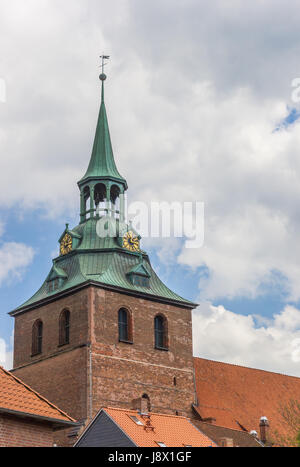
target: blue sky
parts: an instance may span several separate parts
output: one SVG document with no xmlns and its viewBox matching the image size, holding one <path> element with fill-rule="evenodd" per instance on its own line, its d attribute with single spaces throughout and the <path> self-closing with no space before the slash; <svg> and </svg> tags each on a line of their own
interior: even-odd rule
<svg viewBox="0 0 300 467">
<path fill-rule="evenodd" d="M 79 193 L 76 184 L 86 169 L 90 156 L 99 105 L 99 55 L 103 52 L 111 55 L 106 86 L 106 102 L 117 167 L 129 183 L 129 197 L 131 201 L 205 202 L 205 242 L 202 248 L 187 250 L 183 243 L 165 239 L 145 242 L 154 267 L 167 285 L 178 293 L 201 304 L 194 314 L 194 354 L 208 358 L 300 375 L 300 248 L 299 244 L 300 154 L 300 106 L 292 100 L 294 79 L 299 77 L 299 29 L 300 9 L 297 0 L 291 0 L 288 10 L 280 0 L 211 2 L 200 0 L 173 0 L 142 2 L 136 0 L 90 1 L 27 0 L 26 5 L 20 0 L 1 0 L 0 33 L 0 79 L 6 83 L 6 102 L 0 100 L 0 336 L 10 352 L 13 320 L 6 314 L 27 299 L 37 290 L 48 273 L 58 240 L 67 222 L 74 226 L 78 221 Z"/>
</svg>

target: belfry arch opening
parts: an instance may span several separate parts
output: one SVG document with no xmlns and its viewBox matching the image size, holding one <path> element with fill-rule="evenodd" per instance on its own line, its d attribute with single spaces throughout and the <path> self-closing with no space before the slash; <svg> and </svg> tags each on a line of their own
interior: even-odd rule
<svg viewBox="0 0 300 467">
<path fill-rule="evenodd" d="M 120 189 L 117 185 L 113 185 L 111 188 L 110 193 L 110 198 L 112 203 L 115 204 L 120 195 Z"/>
<path fill-rule="evenodd" d="M 119 215 L 120 211 L 120 196 L 121 192 L 120 188 L 116 185 L 114 185 L 111 187 L 110 194 L 110 199 L 112 206 L 112 212 L 113 216 L 118 215 Z"/>
<path fill-rule="evenodd" d="M 94 197 L 97 215 L 101 217 L 105 214 L 106 204 L 106 197 L 107 199 L 106 192 L 106 187 L 104 184 L 100 183 L 95 186 L 94 191 Z"/>
<path fill-rule="evenodd" d="M 87 217 L 91 217 L 88 215 L 87 216 L 87 211 L 89 210 L 88 206 L 88 202 L 90 199 L 90 189 L 87 185 L 84 189 L 83 193 L 84 203 L 84 210 Z"/>
</svg>

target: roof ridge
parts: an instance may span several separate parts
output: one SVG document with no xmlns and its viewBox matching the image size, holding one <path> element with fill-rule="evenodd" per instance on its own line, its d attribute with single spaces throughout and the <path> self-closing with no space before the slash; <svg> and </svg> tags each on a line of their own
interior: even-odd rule
<svg viewBox="0 0 300 467">
<path fill-rule="evenodd" d="M 295 379 L 300 381 L 300 377 L 283 373 L 267 370 L 252 367 L 248 367 L 244 365 L 240 365 L 232 363 L 217 361 L 219 360 L 206 359 L 201 357 L 197 357 L 193 356 L 194 360 L 200 360 L 213 363 L 229 366 L 234 367 L 241 368 L 252 371 L 256 371 L 264 373 L 277 375 Z"/>
<path fill-rule="evenodd" d="M 29 386 L 10 372 L 6 370 L 1 366 L 0 365 L 0 370 L 1 370 L 9 377 L 10 377 L 23 386 L 28 390 L 33 393 L 40 399 L 62 414 L 63 416 L 67 417 L 70 421 L 75 422 L 77 421 L 71 417 L 65 412 L 60 409 L 54 404 L 52 403 L 47 399 Z"/>
<path fill-rule="evenodd" d="M 148 415 L 152 415 L 161 416 L 172 418 L 181 419 L 191 420 L 189 417 L 173 415 L 171 414 L 165 414 L 154 412 L 148 412 Z M 124 412 L 131 412 L 136 414 L 141 415 L 139 411 L 134 409 L 127 409 L 112 407 L 103 407 L 103 410 L 109 409 L 110 410 L 114 410 Z"/>
</svg>

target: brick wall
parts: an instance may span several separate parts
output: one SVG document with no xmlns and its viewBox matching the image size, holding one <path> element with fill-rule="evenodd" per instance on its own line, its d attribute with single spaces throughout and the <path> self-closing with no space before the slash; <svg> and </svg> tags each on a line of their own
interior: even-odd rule
<svg viewBox="0 0 300 467">
<path fill-rule="evenodd" d="M 42 423 L 11 416 L 0 415 L 0 447 L 53 447 L 53 432 L 52 427 L 48 424 Z"/>
<path fill-rule="evenodd" d="M 114 292 L 93 288 L 91 298 L 91 322 L 93 401 L 93 411 L 94 415 L 102 406 L 130 407 L 132 400 L 141 397 L 145 392 L 150 398 L 152 410 L 157 412 L 188 415 L 192 416 L 191 405 L 194 401 L 192 332 L 191 311 L 187 309 L 129 296 Z M 127 308 L 131 313 L 133 324 L 133 345 L 129 344 L 119 343 L 118 326 L 118 310 L 123 307 Z M 168 319 L 168 334 L 169 348 L 168 352 L 155 349 L 154 330 L 154 319 L 157 314 L 162 314 Z"/>
<path fill-rule="evenodd" d="M 88 309 L 88 290 L 86 289 L 72 295 L 65 297 L 21 315 L 16 316 L 15 321 L 14 350 L 14 368 L 37 362 L 42 358 L 49 357 L 55 354 L 64 352 L 74 346 L 78 346 L 84 344 L 88 341 Z M 65 309 L 71 310 L 70 346 L 59 347 L 59 319 L 61 312 Z M 36 320 L 42 320 L 43 324 L 43 347 L 42 355 L 32 356 L 32 327 Z"/>
<path fill-rule="evenodd" d="M 33 364 L 13 371 L 12 373 L 60 408 L 66 412 L 76 420 L 86 419 L 87 415 L 88 384 L 87 371 L 87 362 L 88 348 L 79 348 L 54 356 L 48 357 Z"/>
<path fill-rule="evenodd" d="M 87 415 L 88 393 L 87 378 L 89 352 L 87 346 L 89 339 L 89 314 L 88 291 L 86 289 L 66 297 L 20 315 L 15 318 L 14 369 L 12 373 L 67 413 L 77 420 L 86 419 Z M 70 343 L 62 347 L 59 346 L 59 322 L 60 312 L 66 308 L 71 312 L 70 323 Z M 37 319 L 41 319 L 43 323 L 43 350 L 41 355 L 31 356 L 32 326 Z"/>
</svg>

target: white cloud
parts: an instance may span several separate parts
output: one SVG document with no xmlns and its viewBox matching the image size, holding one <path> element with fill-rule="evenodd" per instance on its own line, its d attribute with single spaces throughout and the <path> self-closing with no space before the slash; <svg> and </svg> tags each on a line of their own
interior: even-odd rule
<svg viewBox="0 0 300 467">
<path fill-rule="evenodd" d="M 282 283 L 287 289 L 289 299 L 296 300 L 300 299 L 299 279 L 300 269 L 299 265 L 300 253 L 297 239 L 300 229 L 297 207 L 300 197 L 298 180 L 300 176 L 299 164 L 300 126 L 297 124 L 286 132 L 273 133 L 272 129 L 275 121 L 283 110 L 278 102 L 265 103 L 263 111 L 259 109 L 260 104 L 250 96 L 241 92 L 236 98 L 236 103 L 231 99 L 223 103 L 224 109 L 216 111 L 215 120 L 222 117 L 224 122 L 219 121 L 215 126 L 203 119 L 203 133 L 212 135 L 219 133 L 213 144 L 209 142 L 199 143 L 199 168 L 198 173 L 201 190 L 197 189 L 194 181 L 195 193 L 203 197 L 206 203 L 205 236 L 205 247 L 196 251 L 183 250 L 178 262 L 194 266 L 204 265 L 210 270 L 206 283 L 199 283 L 202 290 L 202 298 L 212 299 L 219 297 L 249 296 L 254 297 L 259 294 L 262 283 L 274 282 L 274 272 L 278 272 L 287 282 Z"/>
<path fill-rule="evenodd" d="M 11 242 L 0 242 L 0 287 L 5 282 L 12 283 L 17 280 L 21 280 L 22 277 L 26 269 L 32 261 L 34 256 L 34 249 L 27 245 L 21 243 Z M 13 352 L 10 350 L 13 345 L 13 336 L 10 340 L 10 345 L 0 336 L 0 365 L 7 369 L 11 369 L 13 365 Z M 4 230 L 4 225 L 0 226 L 0 237 Z M 1 329 L 0 325 L 0 331 L 3 336 Z"/>
<path fill-rule="evenodd" d="M 6 357 L 6 347 L 5 342 L 4 340 L 0 338 L 0 366 L 4 366 Z"/>
<path fill-rule="evenodd" d="M 5 361 L 3 367 L 7 370 L 11 370 L 13 367 L 13 351 L 8 351 L 7 353 L 6 351 Z"/>
<path fill-rule="evenodd" d="M 291 306 L 287 306 L 269 322 L 264 324 L 256 323 L 255 317 L 239 315 L 228 310 L 221 306 L 217 307 L 213 306 L 208 303 L 203 303 L 193 314 L 194 350 L 195 356 L 219 361 L 288 374 L 300 377 L 300 310 Z"/>
<path fill-rule="evenodd" d="M 34 256 L 34 252 L 33 248 L 24 244 L 20 243 L 10 242 L 0 244 L 0 285 L 5 280 L 11 281 L 14 279 L 20 279 L 26 268 L 32 261 Z"/>
<path fill-rule="evenodd" d="M 7 348 L 6 343 L 4 339 L 0 338 L 0 366 L 1 366 L 8 370 L 12 368 L 13 366 L 13 355 L 12 351 L 8 351 Z"/>
<path fill-rule="evenodd" d="M 255 297 L 262 292 L 262 284 L 277 284 L 286 288 L 290 300 L 300 299 L 300 248 L 298 240 L 300 229 L 298 210 L 300 195 L 300 125 L 296 124 L 286 130 L 274 133 L 274 129 L 287 113 L 286 106 L 290 103 L 292 79 L 299 75 L 299 2 L 291 0 L 288 9 L 280 0 L 252 1 L 232 0 L 227 2 L 192 0 L 185 1 L 171 0 L 146 2 L 121 0 L 113 2 L 94 0 L 64 0 L 27 0 L 25 9 L 23 0 L 1 1 L 0 48 L 3 69 L 1 73 L 7 83 L 7 102 L 1 106 L 0 149 L 0 207 L 19 206 L 19 210 L 41 208 L 51 216 L 68 212 L 71 216 L 80 209 L 76 182 L 84 173 L 90 155 L 99 102 L 99 84 L 96 77 L 98 56 L 102 50 L 112 55 L 112 60 L 107 70 L 106 99 L 115 154 L 120 172 L 128 179 L 131 200 L 204 201 L 206 206 L 206 247 L 196 250 L 164 249 L 160 254 L 171 263 L 178 258 L 179 263 L 192 267 L 205 266 L 209 273 L 207 279 L 200 282 L 201 298 L 248 296 Z"/>
</svg>

